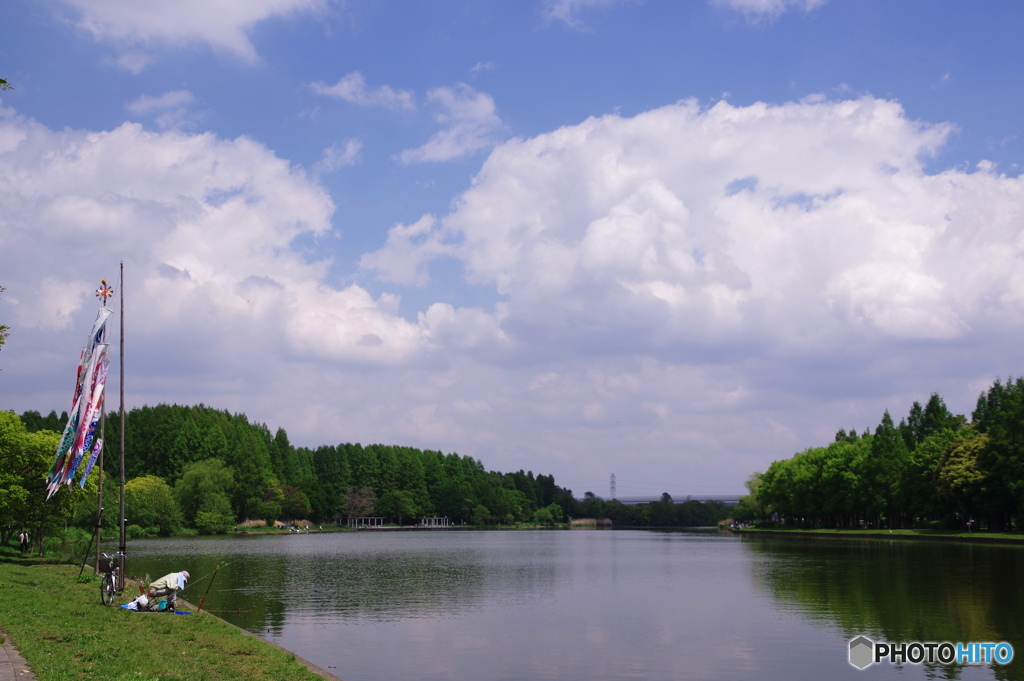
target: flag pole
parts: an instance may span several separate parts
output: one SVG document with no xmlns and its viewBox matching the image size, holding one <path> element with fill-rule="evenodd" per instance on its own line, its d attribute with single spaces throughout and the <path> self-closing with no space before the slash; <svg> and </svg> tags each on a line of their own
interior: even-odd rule
<svg viewBox="0 0 1024 681">
<path fill-rule="evenodd" d="M 124 352 L 125 345 L 124 336 L 125 329 L 124 320 L 124 264 L 122 259 L 120 263 L 120 339 L 120 348 L 119 352 L 120 360 L 119 378 L 120 382 L 120 426 L 119 449 L 120 488 L 119 517 L 120 534 L 119 539 L 119 550 L 122 564 L 118 573 L 118 591 L 124 591 L 125 569 L 126 533 L 125 526 L 125 409 L 124 397 L 125 375 Z"/>
<path fill-rule="evenodd" d="M 105 446 L 101 444 L 97 462 L 99 470 L 98 484 L 97 515 L 95 532 L 96 550 L 94 566 L 94 574 L 99 574 L 101 550 L 102 531 L 103 491 L 103 462 Z M 105 423 L 105 412 L 101 419 L 101 433 Z M 103 404 L 105 405 L 105 399 Z"/>
</svg>

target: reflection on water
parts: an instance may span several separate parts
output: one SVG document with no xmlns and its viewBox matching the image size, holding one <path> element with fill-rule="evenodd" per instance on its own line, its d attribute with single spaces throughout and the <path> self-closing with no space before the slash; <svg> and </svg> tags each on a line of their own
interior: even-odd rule
<svg viewBox="0 0 1024 681">
<path fill-rule="evenodd" d="M 1023 567 L 1024 551 L 1008 547 L 743 539 L 706 532 L 594 531 L 470 532 L 336 533 L 139 541 L 129 544 L 129 573 L 156 576 L 187 568 L 195 578 L 184 595 L 195 604 L 202 598 L 217 562 L 227 561 L 209 591 L 205 606 L 232 622 L 268 638 L 351 681 L 443 679 L 554 679 L 572 681 L 599 679 L 798 679 L 888 677 L 1017 678 L 1019 664 L 997 670 L 969 666 L 959 670 L 874 666 L 861 673 L 847 663 L 847 641 L 857 633 L 892 640 L 1011 641 L 1024 657 L 1020 604 L 1023 590 L 1011 579 Z"/>
<path fill-rule="evenodd" d="M 1018 585 L 1024 572 L 1024 547 L 899 541 L 810 539 L 750 537 L 743 544 L 755 558 L 749 562 L 756 582 L 776 598 L 780 609 L 796 611 L 804 616 L 834 623 L 850 638 L 863 633 L 877 640 L 894 641 L 1009 642 L 1024 658 L 1024 590 Z M 1021 678 L 1021 661 L 1007 668 L 995 667 L 996 678 Z M 945 670 L 938 665 L 932 670 L 939 678 L 956 678 L 962 669 L 954 664 Z"/>
</svg>

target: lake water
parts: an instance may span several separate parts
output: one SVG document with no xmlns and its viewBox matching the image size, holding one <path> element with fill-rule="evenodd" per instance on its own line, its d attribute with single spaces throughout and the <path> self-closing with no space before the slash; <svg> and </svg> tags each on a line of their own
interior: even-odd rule
<svg viewBox="0 0 1024 681">
<path fill-rule="evenodd" d="M 695 679 L 758 680 L 902 678 L 1024 679 L 1024 547 L 857 540 L 818 540 L 730 536 L 708 531 L 446 531 L 333 533 L 132 541 L 128 546 L 129 574 L 154 578 L 185 568 L 194 578 L 183 596 L 197 604 L 210 586 L 204 609 L 244 611 L 217 614 L 320 665 L 348 681 L 494 680 L 548 679 L 561 681 Z M 1009 666 L 874 665 L 861 672 L 848 663 L 848 641 L 861 633 L 876 641 L 1010 642 L 1019 654 Z M 211 587 L 209 572 L 226 560 Z"/>
</svg>

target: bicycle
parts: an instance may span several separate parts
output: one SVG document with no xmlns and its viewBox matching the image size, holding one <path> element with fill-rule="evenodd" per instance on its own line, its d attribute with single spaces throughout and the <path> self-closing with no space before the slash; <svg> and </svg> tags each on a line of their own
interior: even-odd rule
<svg viewBox="0 0 1024 681">
<path fill-rule="evenodd" d="M 100 589 L 101 603 L 106 606 L 113 603 L 118 593 L 118 586 L 120 567 L 123 562 L 123 554 L 119 552 L 113 555 L 103 554 L 100 560 L 100 572 L 104 573 L 101 580 Z"/>
</svg>

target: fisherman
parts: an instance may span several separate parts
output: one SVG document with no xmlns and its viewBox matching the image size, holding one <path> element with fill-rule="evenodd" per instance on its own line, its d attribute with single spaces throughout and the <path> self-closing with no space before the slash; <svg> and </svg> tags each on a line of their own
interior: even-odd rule
<svg viewBox="0 0 1024 681">
<path fill-rule="evenodd" d="M 155 581 L 149 585 L 148 594 L 150 598 L 159 598 L 165 596 L 167 597 L 167 608 L 173 611 L 178 591 L 185 588 L 185 585 L 190 576 L 187 571 L 180 571 L 182 572 L 170 573 Z"/>
</svg>

